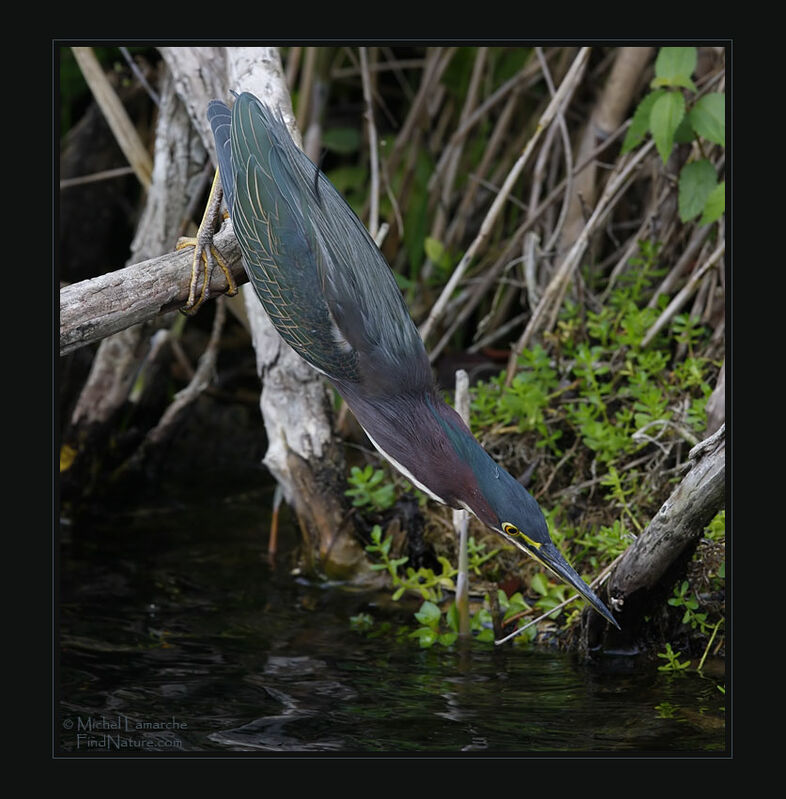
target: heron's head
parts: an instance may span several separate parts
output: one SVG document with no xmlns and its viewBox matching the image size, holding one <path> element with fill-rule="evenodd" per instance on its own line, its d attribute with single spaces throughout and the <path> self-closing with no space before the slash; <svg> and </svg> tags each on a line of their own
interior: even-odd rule
<svg viewBox="0 0 786 799">
<path fill-rule="evenodd" d="M 597 612 L 618 629 L 617 621 L 603 603 L 566 560 L 551 539 L 545 517 L 539 505 L 523 485 L 497 464 L 481 448 L 481 453 L 475 453 L 471 456 L 473 473 L 477 480 L 477 488 L 469 492 L 466 505 L 482 521 L 511 544 L 531 557 L 578 592 Z"/>
<path fill-rule="evenodd" d="M 615 627 L 620 628 L 612 614 L 562 555 L 551 539 L 547 523 L 540 506 L 523 485 L 492 459 L 475 438 L 455 411 L 443 403 L 441 407 L 432 403 L 433 415 L 455 455 L 447 455 L 451 477 L 441 479 L 440 488 L 448 504 L 464 507 L 508 542 L 531 557 L 578 592 L 595 610 Z"/>
</svg>

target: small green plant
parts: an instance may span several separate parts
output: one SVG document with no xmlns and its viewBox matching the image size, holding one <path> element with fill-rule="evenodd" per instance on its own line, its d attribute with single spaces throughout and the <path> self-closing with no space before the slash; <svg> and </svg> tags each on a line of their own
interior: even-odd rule
<svg viewBox="0 0 786 799">
<path fill-rule="evenodd" d="M 451 603 L 444 614 L 444 623 L 448 630 L 443 630 L 443 614 L 440 608 L 434 602 L 424 601 L 419 609 L 414 615 L 420 626 L 411 633 L 410 637 L 417 638 L 421 647 L 427 648 L 436 643 L 446 646 L 452 645 L 458 637 L 458 614 L 455 603 Z"/>
<path fill-rule="evenodd" d="M 696 142 L 699 156 L 682 167 L 679 179 L 679 214 L 682 221 L 687 222 L 701 215 L 699 224 L 704 225 L 719 219 L 725 211 L 725 181 L 719 182 L 713 164 L 705 155 L 705 147 L 715 144 L 725 147 L 725 93 L 713 92 L 699 96 L 692 77 L 697 61 L 697 49 L 693 47 L 664 47 L 659 50 L 655 65 L 655 77 L 651 84 L 652 91 L 644 97 L 636 109 L 622 147 L 623 153 L 633 150 L 643 141 L 647 134 L 651 134 L 664 164 L 668 161 L 675 143 Z"/>
<path fill-rule="evenodd" d="M 709 540 L 718 542 L 725 541 L 725 510 L 720 510 L 707 526 L 705 530 L 705 535 Z"/>
<path fill-rule="evenodd" d="M 426 600 L 433 602 L 441 601 L 443 597 L 443 589 L 455 591 L 454 577 L 457 571 L 446 558 L 440 556 L 438 559 L 443 571 L 438 575 L 431 569 L 423 567 L 416 570 L 409 566 L 402 575 L 399 568 L 408 562 L 408 557 L 390 558 L 390 551 L 393 539 L 389 536 L 383 539 L 383 531 L 379 525 L 374 525 L 371 532 L 372 543 L 365 547 L 366 551 L 378 557 L 381 562 L 370 565 L 373 570 L 387 570 L 394 586 L 393 600 L 397 601 L 405 592 L 409 591 L 417 594 Z"/>
<path fill-rule="evenodd" d="M 455 602 L 451 602 L 444 612 L 434 603 L 425 600 L 414 616 L 421 625 L 409 635 L 418 639 L 421 647 L 426 648 L 438 643 L 448 647 L 457 640 L 459 626 L 458 611 Z M 476 641 L 491 644 L 494 640 L 493 619 L 486 603 L 470 615 L 470 631 Z M 505 611 L 504 619 L 512 618 L 528 608 L 520 593 L 514 594 L 509 600 L 503 591 L 498 590 L 500 608 Z M 534 630 L 528 640 L 535 634 Z"/>
<path fill-rule="evenodd" d="M 542 612 L 546 613 L 553 610 L 554 612 L 549 614 L 550 619 L 555 620 L 558 618 L 562 610 L 561 606 L 565 601 L 570 590 L 569 586 L 562 583 L 556 584 L 547 579 L 545 575 L 541 572 L 536 572 L 533 576 L 530 582 L 530 587 L 540 596 L 535 602 L 535 607 Z"/>
<path fill-rule="evenodd" d="M 665 701 L 655 706 L 655 709 L 659 718 L 668 719 L 672 719 L 677 717 L 677 708 L 672 702 Z"/>
<path fill-rule="evenodd" d="M 630 519 L 638 531 L 641 532 L 643 528 L 633 512 L 628 501 L 628 496 L 634 492 L 635 487 L 625 488 L 622 483 L 622 479 L 618 471 L 614 466 L 610 466 L 608 472 L 601 481 L 601 484 L 609 488 L 608 498 L 613 500 L 621 507 L 623 511 Z"/>
<path fill-rule="evenodd" d="M 672 672 L 680 672 L 686 670 L 690 665 L 690 661 L 679 661 L 680 652 L 675 653 L 672 649 L 671 644 L 667 642 L 665 652 L 656 654 L 658 658 L 664 659 L 667 662 L 657 668 L 659 671 Z"/>
<path fill-rule="evenodd" d="M 375 469 L 372 465 L 367 465 L 363 470 L 353 465 L 348 481 L 351 487 L 344 492 L 351 498 L 354 507 L 362 508 L 369 507 L 374 510 L 379 511 L 387 510 L 392 507 L 396 499 L 396 493 L 395 486 L 389 482 L 383 482 L 387 476 L 382 469 Z"/>
<path fill-rule="evenodd" d="M 610 562 L 627 549 L 634 537 L 621 519 L 615 519 L 611 525 L 601 525 L 597 530 L 589 531 L 573 540 L 574 546 L 581 546 L 580 557 L 586 558 L 593 571 L 597 571 L 603 562 Z"/>
<path fill-rule="evenodd" d="M 468 570 L 472 571 L 477 575 L 481 574 L 480 567 L 494 557 L 500 550 L 496 548 L 489 552 L 485 552 L 486 544 L 482 542 L 476 542 L 473 536 L 469 536 L 467 543 L 467 550 Z"/>
<path fill-rule="evenodd" d="M 360 613 L 350 617 L 350 625 L 352 629 L 361 632 L 366 632 L 373 628 L 373 619 L 368 613 Z"/>
<path fill-rule="evenodd" d="M 509 597 L 500 589 L 497 590 L 497 599 L 500 610 L 502 613 L 502 624 L 511 623 L 530 611 L 530 607 L 520 592 L 516 592 Z M 519 644 L 532 641 L 537 634 L 536 626 L 533 625 L 525 630 L 513 640 Z M 488 640 L 493 640 L 493 634 L 492 630 L 488 630 Z"/>
<path fill-rule="evenodd" d="M 708 630 L 707 621 L 707 613 L 698 613 L 699 606 L 699 602 L 690 589 L 689 582 L 686 580 L 674 588 L 673 596 L 667 600 L 668 604 L 674 607 L 680 607 L 684 608 L 684 614 L 682 620 L 682 624 L 689 624 L 692 629 L 697 629 L 704 634 Z"/>
</svg>

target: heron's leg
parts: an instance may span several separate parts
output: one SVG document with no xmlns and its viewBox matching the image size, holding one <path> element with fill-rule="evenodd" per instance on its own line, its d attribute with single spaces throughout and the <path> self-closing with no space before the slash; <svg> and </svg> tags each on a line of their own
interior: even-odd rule
<svg viewBox="0 0 786 799">
<path fill-rule="evenodd" d="M 220 214 L 221 201 L 223 195 L 218 169 L 216 171 L 205 211 L 197 232 L 196 237 L 180 238 L 175 249 L 182 249 L 190 246 L 194 247 L 189 295 L 186 305 L 181 309 L 188 314 L 194 314 L 205 300 L 207 288 L 214 268 L 217 264 L 224 273 L 228 284 L 226 292 L 227 296 L 234 296 L 238 291 L 236 283 L 224 258 L 213 244 L 213 237 Z M 200 270 L 203 276 L 201 290 L 197 298 L 197 288 Z"/>
</svg>

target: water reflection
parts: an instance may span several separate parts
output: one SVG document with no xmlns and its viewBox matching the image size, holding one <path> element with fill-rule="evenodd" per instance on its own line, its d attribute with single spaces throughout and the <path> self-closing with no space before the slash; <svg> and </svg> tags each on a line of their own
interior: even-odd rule
<svg viewBox="0 0 786 799">
<path fill-rule="evenodd" d="M 61 750 L 86 755 L 132 751 L 170 755 L 180 752 L 356 752 L 615 753 L 670 754 L 725 751 L 723 700 L 715 679 L 692 673 L 668 676 L 649 666 L 587 667 L 560 652 L 473 644 L 466 652 L 438 647 L 421 651 L 415 641 L 392 631 L 408 623 L 411 608 L 381 603 L 357 591 L 293 581 L 287 569 L 287 538 L 279 543 L 281 571 L 270 569 L 265 557 L 269 497 L 257 496 L 217 507 L 111 516 L 75 525 L 61 555 L 60 651 Z M 390 622 L 392 632 L 371 638 L 351 630 L 348 618 L 360 612 L 370 612 L 377 623 Z"/>
</svg>

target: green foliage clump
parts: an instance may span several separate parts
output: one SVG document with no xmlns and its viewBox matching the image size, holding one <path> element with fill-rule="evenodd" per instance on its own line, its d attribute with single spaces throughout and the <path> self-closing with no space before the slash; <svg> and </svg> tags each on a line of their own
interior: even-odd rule
<svg viewBox="0 0 786 799">
<path fill-rule="evenodd" d="M 722 607 L 713 606 L 703 600 L 697 586 L 701 585 L 710 590 L 721 591 L 725 586 L 725 559 L 722 555 L 725 541 L 725 511 L 720 511 L 712 520 L 705 530 L 704 540 L 693 557 L 693 567 L 690 579 L 682 579 L 675 584 L 672 595 L 667 601 L 668 606 L 675 608 L 681 613 L 680 623 L 691 631 L 697 639 L 705 642 L 703 652 L 696 667 L 696 671 L 701 671 L 721 628 L 725 620 Z M 670 648 L 667 644 L 667 651 L 658 655 L 668 661 L 660 670 L 675 670 L 670 654 Z M 684 670 L 690 663 L 678 666 Z"/>
<path fill-rule="evenodd" d="M 378 511 L 389 510 L 396 501 L 396 490 L 394 485 L 386 481 L 386 473 L 380 469 L 375 469 L 372 465 L 368 465 L 363 469 L 353 466 L 347 480 L 351 487 L 344 492 L 351 499 L 354 507 L 367 508 Z"/>
<path fill-rule="evenodd" d="M 621 461 L 653 446 L 653 442 L 676 435 L 693 444 L 706 425 L 704 407 L 712 389 L 710 382 L 717 365 L 697 352 L 699 344 L 708 337 L 706 328 L 688 315 L 676 316 L 671 326 L 645 345 L 644 339 L 660 313 L 662 302 L 648 303 L 648 291 L 663 271 L 657 266 L 658 245 L 644 240 L 637 258 L 631 261 L 630 278 L 620 281 L 610 294 L 609 302 L 597 311 L 587 310 L 583 332 L 577 305 L 566 302 L 549 352 L 540 343 L 520 354 L 518 371 L 508 385 L 504 373 L 474 387 L 471 408 L 472 429 L 490 435 L 513 432 L 536 434 L 535 448 L 545 449 L 547 455 L 561 458 L 577 439 L 608 472 L 603 484 L 613 481 L 617 500 L 632 490 L 631 475 L 622 472 Z M 690 357 L 672 361 L 669 354 L 687 346 Z M 686 396 L 690 403 L 683 407 Z"/>
<path fill-rule="evenodd" d="M 725 146 L 725 93 L 713 92 L 700 95 L 692 79 L 697 61 L 696 47 L 662 47 L 659 52 L 655 65 L 655 76 L 651 85 L 652 91 L 646 95 L 637 107 L 623 144 L 622 153 L 632 150 L 642 142 L 648 133 L 652 135 L 657 149 L 665 165 L 676 143 L 698 142 L 700 153 L 703 142 Z M 725 181 L 719 182 L 713 165 L 708 158 L 702 157 L 684 164 L 679 177 L 679 214 L 682 221 L 687 222 L 700 216 L 699 225 L 708 224 L 720 218 L 725 210 Z M 686 103 L 685 91 L 689 93 Z"/>
<path fill-rule="evenodd" d="M 436 574 L 432 569 L 421 567 L 416 570 L 410 566 L 402 573 L 398 570 L 408 562 L 408 557 L 390 558 L 390 552 L 393 540 L 392 536 L 383 537 L 383 531 L 379 525 L 374 525 L 371 532 L 372 543 L 366 546 L 366 551 L 378 558 L 380 562 L 371 564 L 372 570 L 387 570 L 395 590 L 392 599 L 397 600 L 407 591 L 414 592 L 426 600 L 437 602 L 443 600 L 443 589 L 455 590 L 454 576 L 458 572 L 445 557 L 440 556 L 438 559 L 442 567 L 441 574 Z"/>
</svg>

